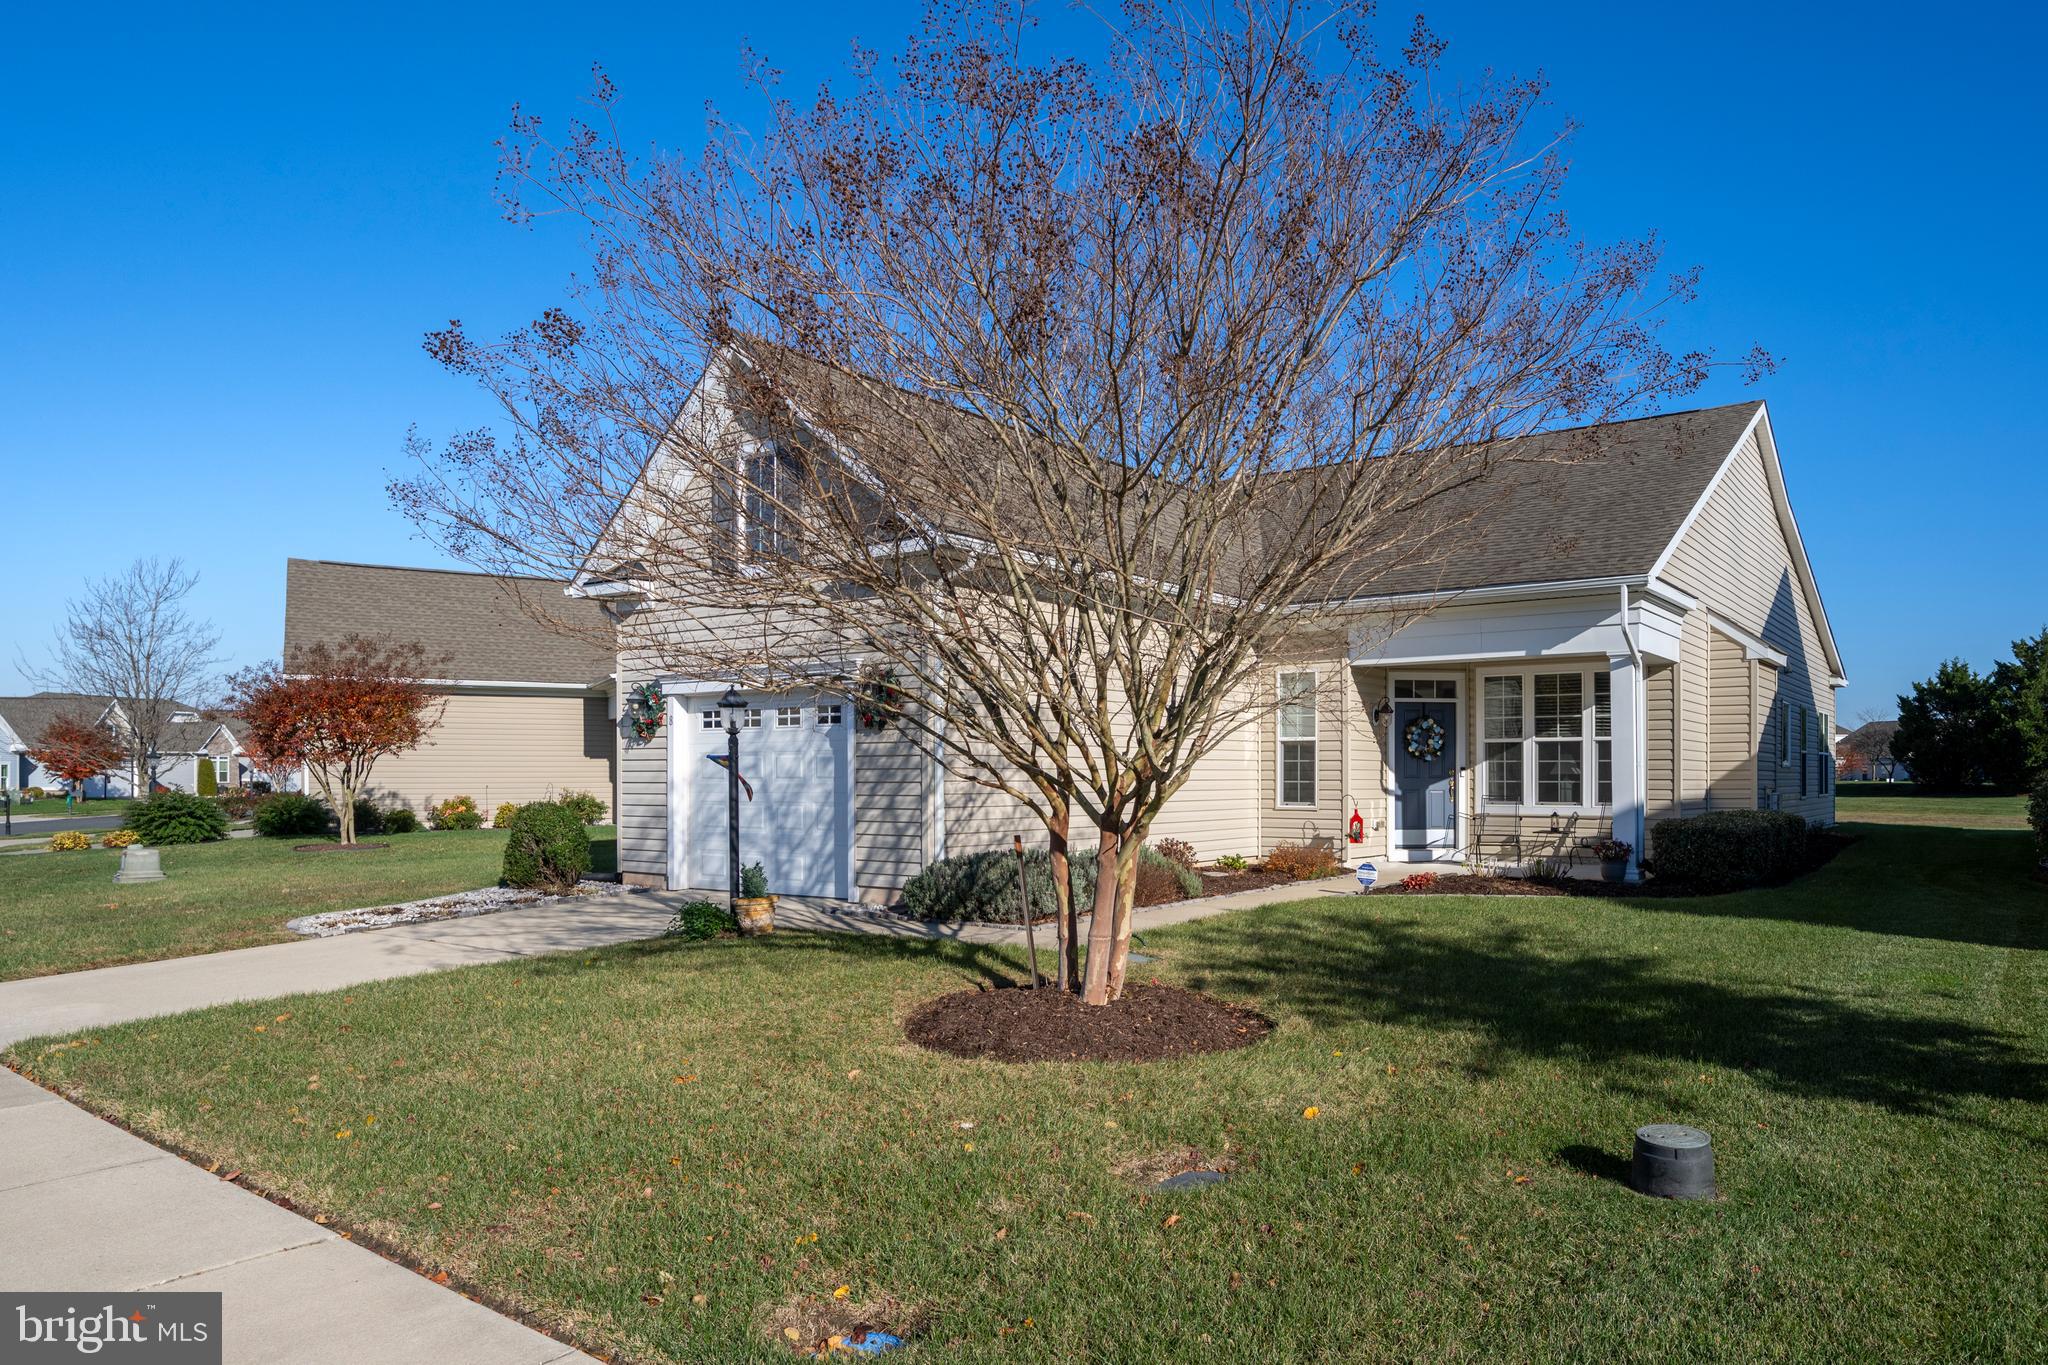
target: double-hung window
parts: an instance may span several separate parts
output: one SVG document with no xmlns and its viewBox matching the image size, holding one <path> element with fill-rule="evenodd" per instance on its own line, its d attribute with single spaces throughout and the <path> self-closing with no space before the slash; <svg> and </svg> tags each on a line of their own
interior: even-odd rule
<svg viewBox="0 0 2048 1365">
<path fill-rule="evenodd" d="M 744 511 L 747 548 L 751 556 L 787 556 L 792 552 L 793 540 L 789 526 L 789 512 L 800 492 L 795 458 L 778 446 L 747 455 L 744 461 Z"/>
<path fill-rule="evenodd" d="M 1280 672 L 1278 679 L 1279 703 L 1277 723 L 1278 735 L 1278 805 L 1284 807 L 1312 807 L 1316 805 L 1317 719 L 1317 674 L 1311 670 Z"/>
<path fill-rule="evenodd" d="M 1819 751 L 1819 791 L 1823 794 L 1829 794 L 1833 788 L 1835 761 L 1833 748 L 1834 720 L 1832 713 L 1822 712 L 1819 716 L 1819 729 L 1822 741 Z"/>
<path fill-rule="evenodd" d="M 1517 805 L 1522 802 L 1524 789 L 1524 678 L 1512 675 L 1486 678 L 1483 685 L 1482 740 L 1486 801 Z"/>
<path fill-rule="evenodd" d="M 1608 806 L 1613 803 L 1615 750 L 1611 673 L 1601 667 L 1586 669 L 1525 670 L 1481 676 L 1479 726 L 1481 800 L 1490 805 L 1557 809 Z"/>
<path fill-rule="evenodd" d="M 1532 678 L 1534 748 L 1537 803 L 1545 805 L 1580 805 L 1584 798 L 1584 745 L 1585 723 L 1582 674 L 1574 673 L 1538 673 Z"/>
<path fill-rule="evenodd" d="M 1593 699 L 1596 803 L 1610 806 L 1613 801 L 1613 761 L 1611 672 L 1597 671 L 1591 675 Z"/>
<path fill-rule="evenodd" d="M 1808 795 L 1808 775 L 1812 745 L 1811 711 L 1803 706 L 1798 708 L 1798 736 L 1799 792 L 1802 797 Z"/>
</svg>

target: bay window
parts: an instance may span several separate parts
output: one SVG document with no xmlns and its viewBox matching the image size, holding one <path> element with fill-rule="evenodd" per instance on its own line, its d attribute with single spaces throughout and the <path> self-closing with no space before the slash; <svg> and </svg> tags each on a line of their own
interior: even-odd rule
<svg viewBox="0 0 2048 1365">
<path fill-rule="evenodd" d="M 1584 809 L 1613 805 L 1614 761 L 1612 678 L 1607 667 L 1532 670 L 1481 676 L 1480 748 L 1482 800 L 1489 805 L 1559 809 Z"/>
<path fill-rule="evenodd" d="M 1278 762 L 1277 805 L 1284 807 L 1313 807 L 1316 803 L 1317 713 L 1317 675 L 1311 670 L 1281 672 L 1278 677 Z"/>
</svg>

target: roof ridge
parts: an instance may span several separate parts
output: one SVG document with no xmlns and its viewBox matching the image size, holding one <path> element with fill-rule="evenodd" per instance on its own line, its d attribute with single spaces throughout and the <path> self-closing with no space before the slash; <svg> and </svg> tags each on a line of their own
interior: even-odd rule
<svg viewBox="0 0 2048 1365">
<path fill-rule="evenodd" d="M 416 566 L 287 556 L 287 565 L 302 564 L 408 573 L 428 573 L 496 581 L 525 582 L 566 586 L 573 580 L 536 575 L 494 573 L 489 571 L 438 566 Z"/>
</svg>

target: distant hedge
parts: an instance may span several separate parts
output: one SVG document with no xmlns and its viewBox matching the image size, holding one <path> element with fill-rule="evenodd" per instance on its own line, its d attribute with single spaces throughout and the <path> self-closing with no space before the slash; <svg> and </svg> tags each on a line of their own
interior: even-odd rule
<svg viewBox="0 0 2048 1365">
<path fill-rule="evenodd" d="M 1808 829 L 1804 818 L 1786 811 L 1730 810 L 1656 822 L 1652 829 L 1652 858 L 1647 865 L 1655 878 L 1688 884 L 1704 891 L 1724 891 L 1780 882 L 1798 875 L 1808 864 Z"/>
<path fill-rule="evenodd" d="M 213 799 L 175 791 L 162 791 L 130 806 L 126 818 L 126 827 L 134 830 L 150 847 L 214 841 L 226 838 L 230 822 L 227 814 Z"/>
</svg>

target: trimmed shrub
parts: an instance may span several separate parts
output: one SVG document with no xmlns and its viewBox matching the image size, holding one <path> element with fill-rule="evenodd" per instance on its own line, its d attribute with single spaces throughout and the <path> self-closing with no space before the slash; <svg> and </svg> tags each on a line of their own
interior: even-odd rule
<svg viewBox="0 0 2048 1365">
<path fill-rule="evenodd" d="M 1266 871 L 1287 876 L 1294 880 L 1309 880 L 1336 874 L 1340 869 L 1333 852 L 1322 844 L 1306 842 L 1279 843 L 1266 857 L 1262 865 Z"/>
<path fill-rule="evenodd" d="M 1169 837 L 1153 841 L 1151 847 L 1168 860 L 1188 869 L 1193 869 L 1196 864 L 1196 850 L 1191 843 L 1177 838 Z"/>
<path fill-rule="evenodd" d="M 556 803 L 570 810 L 586 825 L 596 825 L 604 822 L 608 809 L 606 802 L 592 793 L 580 791 L 569 791 L 556 798 Z"/>
<path fill-rule="evenodd" d="M 45 789 L 39 786 L 32 786 L 22 789 L 22 798 L 29 801 L 41 801 L 49 794 Z"/>
<path fill-rule="evenodd" d="M 229 816 L 231 820 L 250 819 L 258 806 L 268 799 L 267 794 L 247 789 L 238 789 L 219 793 L 214 799 Z"/>
<path fill-rule="evenodd" d="M 990 921 L 1015 923 L 1019 915 L 1016 856 L 1011 851 L 990 851 L 944 858 L 931 863 L 904 887 L 903 900 L 906 911 L 917 918 L 938 921 Z M 1027 893 L 1033 919 L 1053 916 L 1057 910 L 1049 853 L 1043 850 L 1026 850 L 1024 861 Z"/>
<path fill-rule="evenodd" d="M 229 818 L 215 800 L 177 791 L 161 791 L 132 806 L 127 815 L 127 827 L 135 831 L 147 845 L 160 846 L 215 841 L 227 837 Z"/>
<path fill-rule="evenodd" d="M 101 847 L 115 849 L 125 848 L 139 842 L 139 837 L 133 830 L 119 829 L 103 833 L 100 839 Z"/>
<path fill-rule="evenodd" d="M 196 762 L 195 794 L 210 798 L 216 796 L 219 790 L 218 777 L 213 764 L 209 758 L 201 756 Z"/>
<path fill-rule="evenodd" d="M 507 802 L 499 805 L 493 814 L 491 822 L 491 826 L 496 829 L 508 829 L 521 807 L 518 803 Z"/>
<path fill-rule="evenodd" d="M 382 832 L 388 835 L 417 833 L 422 829 L 423 825 L 416 813 L 409 808 L 401 806 L 384 812 L 382 819 Z"/>
<path fill-rule="evenodd" d="M 2035 786 L 2029 798 L 2028 811 L 2029 822 L 2038 840 L 2040 854 L 2044 860 L 2048 860 L 2048 773 L 2044 773 Z"/>
<path fill-rule="evenodd" d="M 367 798 L 357 797 L 353 803 L 355 831 L 358 836 L 379 834 L 386 831 L 385 813 Z"/>
<path fill-rule="evenodd" d="M 317 798 L 301 793 L 280 793 L 267 798 L 255 810 L 253 820 L 255 828 L 260 835 L 275 838 L 317 838 L 326 834 L 334 817 L 326 804 Z"/>
<path fill-rule="evenodd" d="M 904 888 L 904 905 L 909 914 L 926 920 L 1016 923 L 1019 915 L 1016 854 L 1008 851 L 991 851 L 940 860 L 929 865 Z M 1149 847 L 1141 849 L 1135 901 L 1142 906 L 1195 897 L 1203 890 L 1200 876 Z M 1038 848 L 1024 853 L 1026 888 L 1033 919 L 1051 917 L 1057 910 L 1049 852 Z M 1075 903 L 1085 909 L 1093 901 L 1097 861 L 1095 850 L 1085 850 L 1070 858 L 1070 879 Z"/>
<path fill-rule="evenodd" d="M 741 866 L 740 895 L 747 898 L 765 897 L 771 894 L 763 865 L 758 861 Z"/>
<path fill-rule="evenodd" d="M 664 934 L 696 942 L 706 940 L 737 931 L 734 918 L 725 908 L 711 901 L 699 900 L 686 903 L 679 907 Z"/>
<path fill-rule="evenodd" d="M 1657 822 L 1652 831 L 1653 858 L 1647 865 L 1655 877 L 1696 887 L 1704 891 L 1725 891 L 1783 881 L 1799 874 L 1807 865 L 1808 835 L 1805 819 L 1789 812 L 1754 810 L 1728 810 Z"/>
<path fill-rule="evenodd" d="M 564 892 L 572 889 L 591 865 L 590 837 L 574 813 L 557 804 L 543 802 L 526 805 L 511 819 L 503 863 L 503 881 L 510 886 Z"/>
<path fill-rule="evenodd" d="M 474 799 L 466 795 L 449 798 L 431 807 L 429 813 L 429 823 L 435 830 L 479 830 L 483 824 L 483 816 Z"/>
<path fill-rule="evenodd" d="M 82 851 L 90 849 L 92 843 L 91 836 L 81 831 L 65 831 L 52 835 L 47 846 L 50 851 L 57 852 Z"/>
</svg>

